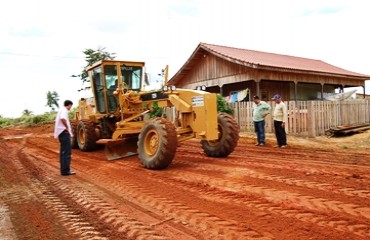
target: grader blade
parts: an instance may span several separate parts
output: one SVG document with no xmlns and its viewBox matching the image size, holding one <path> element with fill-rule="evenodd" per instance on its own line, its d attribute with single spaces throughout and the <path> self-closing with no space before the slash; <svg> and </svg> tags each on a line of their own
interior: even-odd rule
<svg viewBox="0 0 370 240">
<path fill-rule="evenodd" d="M 138 138 L 136 137 L 131 137 L 133 138 L 128 138 L 117 140 L 108 141 L 105 146 L 105 153 L 108 160 L 114 160 L 134 155 L 138 154 L 137 149 L 137 144 Z"/>
</svg>

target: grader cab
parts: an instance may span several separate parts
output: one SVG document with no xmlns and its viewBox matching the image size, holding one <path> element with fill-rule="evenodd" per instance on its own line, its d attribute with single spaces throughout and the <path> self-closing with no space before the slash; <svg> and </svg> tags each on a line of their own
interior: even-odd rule
<svg viewBox="0 0 370 240">
<path fill-rule="evenodd" d="M 199 139 L 205 154 L 212 157 L 226 157 L 233 151 L 237 144 L 239 137 L 239 129 L 237 123 L 230 115 L 223 113 L 217 113 L 217 99 L 216 94 L 198 90 L 180 89 L 165 85 L 162 90 L 148 91 L 143 91 L 143 86 L 148 84 L 144 70 L 145 62 L 136 62 L 109 60 L 102 60 L 86 68 L 90 81 L 93 98 L 81 99 L 75 115 L 71 122 L 74 135 L 71 147 L 78 148 L 82 151 L 93 151 L 99 143 L 105 144 L 107 158 L 111 160 L 137 154 L 144 167 L 151 169 L 162 169 L 170 165 L 175 155 L 178 143 L 193 138 Z M 176 113 L 171 121 L 164 117 L 148 118 L 149 113 L 155 108 L 174 108 Z"/>
</svg>

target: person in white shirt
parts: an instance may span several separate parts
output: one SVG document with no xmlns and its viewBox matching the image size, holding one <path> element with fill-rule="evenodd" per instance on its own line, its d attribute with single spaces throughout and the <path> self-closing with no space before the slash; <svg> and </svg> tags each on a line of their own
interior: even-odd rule
<svg viewBox="0 0 370 240">
<path fill-rule="evenodd" d="M 71 138 L 73 134 L 68 116 L 69 111 L 74 103 L 68 99 L 64 103 L 64 107 L 61 108 L 56 117 L 54 133 L 54 137 L 59 139 L 60 145 L 60 167 L 61 175 L 65 176 L 77 174 L 70 170 L 71 158 Z"/>
<path fill-rule="evenodd" d="M 275 101 L 275 107 L 273 115 L 275 133 L 277 141 L 277 147 L 285 148 L 287 145 L 286 131 L 285 130 L 286 125 L 288 116 L 287 112 L 287 108 L 285 104 L 281 99 L 281 95 L 277 94 L 271 99 Z"/>
</svg>

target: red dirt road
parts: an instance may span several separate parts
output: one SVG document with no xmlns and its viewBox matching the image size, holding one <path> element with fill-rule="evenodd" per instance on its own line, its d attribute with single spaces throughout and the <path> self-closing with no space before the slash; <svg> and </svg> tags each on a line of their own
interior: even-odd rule
<svg viewBox="0 0 370 240">
<path fill-rule="evenodd" d="M 144 169 L 135 155 L 124 160 L 106 161 L 103 148 L 94 152 L 84 153 L 73 149 L 72 169 L 78 171 L 76 176 L 59 176 L 58 152 L 59 144 L 52 136 L 52 126 L 46 125 L 40 127 L 25 129 L 0 129 L 0 239 L 175 239 L 179 240 L 200 239 L 370 239 L 370 158 L 368 148 L 356 149 L 325 144 L 311 146 L 294 145 L 293 140 L 289 138 L 290 146 L 285 149 L 273 148 L 272 138 L 265 147 L 255 147 L 252 138 L 242 137 L 235 151 L 228 158 L 214 159 L 205 156 L 198 141 L 184 142 L 179 146 L 173 163 L 166 170 L 156 171 Z"/>
</svg>

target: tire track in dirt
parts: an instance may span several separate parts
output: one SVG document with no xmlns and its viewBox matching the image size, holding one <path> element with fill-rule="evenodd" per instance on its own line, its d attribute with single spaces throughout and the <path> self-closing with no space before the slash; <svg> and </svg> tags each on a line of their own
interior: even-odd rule
<svg viewBox="0 0 370 240">
<path fill-rule="evenodd" d="M 235 160 L 234 157 L 247 159 L 246 156 L 233 152 L 229 158 L 213 162 L 213 165 L 218 165 L 226 162 L 229 164 L 233 163 L 237 167 L 252 166 L 261 168 L 274 169 L 289 170 L 287 171 L 301 172 L 305 175 L 319 174 L 325 174 L 338 177 L 342 176 L 346 178 L 358 177 L 362 179 L 363 182 L 367 182 L 370 177 L 370 167 L 354 165 L 349 169 L 348 164 L 336 166 L 331 165 L 329 170 L 322 167 L 311 167 L 303 166 L 304 161 L 294 159 L 294 164 L 291 159 L 287 161 L 290 163 L 282 165 L 281 163 L 287 160 L 282 160 L 273 164 L 266 160 L 267 154 L 263 155 L 264 159 L 263 161 L 249 160 L 241 162 L 240 160 Z M 291 178 L 282 178 L 278 176 L 269 175 L 267 176 L 256 176 L 257 172 L 254 177 L 267 180 L 275 181 L 298 186 L 327 191 L 334 193 L 341 193 L 353 197 L 370 198 L 370 189 L 362 189 L 350 187 L 339 188 L 332 184 L 316 182 Z M 209 161 L 207 157 L 203 154 L 199 154 L 199 149 L 194 144 L 196 143 L 191 142 L 192 146 L 181 151 L 181 158 L 201 159 L 205 162 Z M 234 166 L 224 166 L 225 168 L 229 167 L 229 168 Z M 352 174 L 355 170 L 356 174 Z M 191 162 L 192 165 L 195 162 Z M 325 167 L 327 167 L 326 163 Z"/>
<path fill-rule="evenodd" d="M 131 218 L 116 208 L 112 206 L 107 202 L 103 200 L 96 195 L 86 191 L 82 189 L 72 189 L 72 186 L 65 186 L 65 184 L 55 180 L 49 179 L 50 182 L 61 191 L 66 194 L 76 203 L 80 206 L 93 214 L 97 214 L 99 221 L 108 225 L 112 225 L 120 233 L 124 233 L 125 238 L 134 239 L 144 239 L 163 240 L 167 238 L 155 232 L 152 228 L 137 220 Z"/>
<path fill-rule="evenodd" d="M 330 151 L 322 149 L 315 149 L 311 148 L 307 149 L 299 147 L 289 147 L 285 149 L 275 148 L 269 146 L 261 147 L 257 147 L 252 144 L 248 144 L 242 138 L 239 142 L 234 152 L 230 154 L 228 158 L 224 159 L 226 161 L 235 161 L 234 157 L 248 159 L 255 161 L 271 162 L 284 162 L 291 163 L 293 159 L 295 163 L 321 165 L 327 167 L 329 162 L 331 166 L 340 167 L 349 171 L 353 171 L 353 168 L 361 170 L 360 166 L 370 170 L 370 157 L 365 154 L 355 154 L 342 151 Z M 178 151 L 191 154 L 194 153 L 204 155 L 204 153 L 200 148 L 200 143 L 195 140 L 190 140 L 179 146 Z M 333 157 L 328 158 L 329 154 Z M 368 173 L 366 177 L 370 176 Z"/>
<path fill-rule="evenodd" d="M 331 208 L 333 210 L 357 216 L 369 218 L 369 207 L 363 207 L 352 204 L 347 204 L 340 201 L 332 201 L 325 199 L 319 199 L 309 196 L 299 196 L 299 195 L 286 192 L 277 191 L 277 196 L 285 196 L 282 200 L 280 197 L 280 201 L 298 208 L 304 206 L 312 210 L 320 209 L 324 211 Z M 199 175 L 197 179 L 193 179 L 194 171 L 202 170 L 224 172 L 226 176 L 230 172 L 226 166 L 217 166 L 217 164 L 212 164 L 186 161 L 183 160 L 178 161 L 182 164 L 190 166 L 193 171 L 186 171 L 179 181 L 183 181 L 189 184 L 195 182 L 207 184 L 212 184 L 213 188 L 217 184 L 221 183 L 222 187 L 229 189 L 243 189 L 244 186 L 235 187 L 234 183 L 212 177 L 212 179 L 203 175 Z M 349 224 L 353 221 L 343 220 L 332 221 L 324 217 L 318 218 L 317 213 L 313 214 L 309 213 L 300 214 L 299 212 L 295 211 L 297 219 L 302 219 L 309 222 L 316 223 L 320 226 L 334 227 L 338 230 L 342 230 L 351 231 L 360 236 L 370 236 L 370 231 L 367 224 Z M 315 182 L 306 182 L 303 180 L 287 178 L 278 176 L 262 174 L 248 169 L 247 170 L 243 169 L 243 173 L 241 175 L 267 180 L 281 182 L 286 184 L 299 186 L 316 189 L 318 185 L 320 190 L 330 190 L 327 184 L 322 184 Z M 270 196 L 269 199 L 276 203 L 274 191 L 273 189 L 264 189 L 257 186 L 252 186 L 252 188 L 247 189 L 249 192 Z M 352 189 L 345 188 L 338 192 L 353 196 L 353 195 L 368 198 L 368 190 L 352 191 Z M 206 160 L 207 156 L 198 155 L 194 154 L 183 154 L 182 157 L 186 158 Z M 220 196 L 214 196 L 213 193 L 210 199 L 219 199 Z M 282 215 L 290 216 L 294 214 L 291 212 L 287 215 L 285 211 Z M 231 199 L 226 199 L 225 202 L 227 202 Z M 187 148 L 187 152 L 192 151 Z M 286 199 L 294 199 L 288 201 Z M 175 178 L 180 176 L 178 174 Z"/>
<path fill-rule="evenodd" d="M 223 237 L 218 235 L 219 232 L 226 236 L 234 238 L 239 235 L 244 236 L 243 231 L 239 229 L 233 234 L 233 227 L 228 227 L 234 225 L 218 219 L 217 223 L 213 223 L 217 218 L 214 217 L 200 211 L 186 207 L 186 206 L 164 198 L 158 197 L 142 188 L 128 182 L 122 182 L 122 176 L 120 176 L 118 181 L 112 176 L 104 177 L 100 174 L 97 174 L 95 170 L 85 172 L 91 177 L 93 177 L 96 182 L 106 189 L 110 189 L 112 186 L 111 192 L 118 193 L 124 193 L 124 198 L 131 202 L 140 206 L 146 205 L 148 210 L 149 211 L 153 211 L 153 205 L 155 209 L 165 213 L 165 219 L 153 224 L 153 226 L 160 225 L 169 221 L 174 221 L 183 226 L 189 227 L 189 225 L 196 227 L 196 231 L 207 231 L 207 235 L 210 226 L 213 229 L 218 229 L 214 235 L 206 239 L 223 239 Z M 34 150 L 28 150 L 29 154 L 36 156 L 36 153 L 38 159 L 42 158 L 36 147 Z M 52 149 L 49 149 L 45 146 L 44 151 L 56 152 Z M 259 236 L 254 231 L 252 236 Z M 252 231 L 248 232 L 249 239 Z M 206 224 L 202 223 L 204 222 L 209 222 Z M 47 158 L 49 157 L 45 156 L 43 157 Z M 188 239 L 191 239 L 190 235 Z"/>
<path fill-rule="evenodd" d="M 242 201 L 238 200 L 239 195 L 234 198 L 230 197 L 230 191 L 219 189 L 219 193 L 214 193 L 215 188 L 208 192 L 204 192 L 204 189 L 199 188 L 199 184 L 193 184 L 197 183 L 211 184 L 208 178 L 200 182 L 199 179 L 208 177 L 203 175 L 195 180 L 191 176 L 195 173 L 192 171 L 185 171 L 180 174 L 184 175 L 181 178 L 176 171 L 176 176 L 163 175 L 159 178 L 156 173 L 147 173 L 153 176 L 153 180 L 164 185 L 169 185 L 178 188 L 180 186 L 187 192 L 192 192 L 197 195 L 200 191 L 207 196 L 207 200 L 212 201 L 222 199 L 221 202 L 228 204 L 231 202 L 244 205 L 252 209 L 261 209 L 263 212 L 267 210 L 273 213 L 296 219 L 302 221 L 315 224 L 322 227 L 329 227 L 344 232 L 351 232 L 359 236 L 366 237 L 370 236 L 368 225 L 360 222 L 355 224 L 353 223 L 353 219 L 345 219 L 333 220 L 325 214 L 319 214 L 316 212 L 311 212 L 299 210 L 293 210 L 278 206 L 275 202 L 271 205 L 256 201 L 246 204 Z M 227 168 L 224 166 L 218 168 L 215 165 L 191 163 L 187 161 L 179 161 L 185 165 L 191 165 L 191 169 L 202 170 L 219 171 L 223 173 L 228 173 Z M 225 185 L 229 188 L 233 188 L 235 187 L 225 181 Z M 284 205 L 291 205 L 295 202 L 284 201 Z M 223 182 L 219 179 L 215 179 L 215 182 Z M 201 156 L 196 156 L 196 158 L 208 158 Z M 211 187 L 218 187 L 215 185 L 211 185 Z M 284 206 L 290 208 L 291 206 Z M 344 203 L 338 202 L 340 204 Z"/>
<path fill-rule="evenodd" d="M 338 201 L 330 201 L 326 199 L 322 198 L 317 198 L 310 196 L 303 196 L 295 193 L 291 193 L 287 191 L 278 191 L 274 192 L 273 189 L 263 189 L 257 186 L 250 187 L 248 189 L 243 189 L 252 193 L 257 194 L 261 194 L 276 200 L 283 201 L 287 199 L 290 199 L 303 207 L 306 207 L 313 210 L 320 209 L 324 210 L 326 209 L 330 209 L 334 211 L 344 212 L 356 216 L 361 216 L 370 219 L 370 207 L 365 207 L 359 206 L 355 204 L 348 204 Z M 215 168 L 215 165 L 197 164 L 197 168 L 202 170 L 213 171 L 215 170 L 223 172 L 228 167 L 222 166 L 222 169 Z M 248 186 L 244 186 L 242 183 L 235 183 L 234 182 L 233 188 L 240 189 L 244 187 L 248 188 Z M 227 182 L 223 180 L 219 183 L 224 182 L 225 187 L 233 184 L 233 182 Z M 248 175 L 249 170 L 243 168 L 243 175 Z M 207 179 L 210 181 L 217 182 L 222 179 L 215 179 L 214 177 L 211 179 Z M 200 158 L 202 159 L 207 157 L 198 155 L 191 158 Z M 306 187 L 310 187 L 315 188 L 315 185 L 310 185 L 308 182 Z M 367 193 L 367 190 L 361 190 L 358 192 L 363 192 Z M 257 175 L 251 176 L 257 178 L 262 177 Z M 273 177 L 271 181 L 275 181 Z M 197 181 L 201 179 L 197 179 L 193 181 Z M 205 180 L 201 182 L 208 182 Z M 267 177 L 266 180 L 270 180 Z M 185 162 L 188 164 L 190 162 Z M 286 196 L 282 197 L 279 196 Z"/>
<path fill-rule="evenodd" d="M 299 147 L 289 147 L 284 149 L 276 148 L 270 146 L 262 147 L 257 147 L 252 144 L 245 143 L 245 139 L 241 138 L 235 150 L 227 160 L 234 160 L 233 157 L 242 158 L 257 161 L 274 161 L 291 162 L 294 158 L 294 162 L 303 164 L 321 164 L 327 168 L 329 162 L 331 166 L 339 166 L 351 170 L 358 168 L 360 171 L 360 166 L 370 170 L 370 158 L 368 155 L 351 153 L 352 152 L 320 150 L 316 149 L 307 149 Z M 186 142 L 186 148 L 182 148 L 183 144 L 178 148 L 182 151 L 191 153 L 195 152 L 198 154 L 204 154 L 204 152 L 199 149 L 199 143 L 194 140 L 190 140 Z M 267 154 L 270 158 L 265 158 Z"/>
<path fill-rule="evenodd" d="M 100 232 L 89 222 L 77 211 L 69 206 L 66 202 L 51 192 L 49 188 L 42 184 L 38 182 L 33 182 L 38 186 L 38 190 L 40 190 L 44 193 L 41 195 L 37 193 L 38 196 L 46 207 L 62 224 L 79 239 L 92 239 L 107 240 L 108 238 L 104 237 L 102 233 Z"/>
<path fill-rule="evenodd" d="M 98 218 L 101 225 L 105 225 L 114 226 L 115 231 L 124 234 L 124 239 L 150 239 L 159 240 L 168 239 L 167 237 L 155 232 L 154 225 L 148 225 L 130 217 L 97 196 L 97 195 L 80 188 L 77 188 L 70 184 L 66 185 L 65 182 L 61 182 L 49 177 L 46 181 L 65 195 L 64 198 L 68 197 L 71 200 L 81 208 Z M 29 156 L 34 158 L 35 161 L 42 161 L 42 157 L 43 153 L 37 153 L 32 150 L 28 149 Z M 74 226 L 78 227 L 86 224 L 71 224 Z M 156 224 L 160 224 L 168 220 L 168 219 L 161 222 L 157 222 Z M 54 153 L 54 150 L 49 150 Z M 44 158 L 48 158 L 45 155 Z"/>
<path fill-rule="evenodd" d="M 25 138 L 21 141 L 21 145 L 14 149 L 9 155 L 11 157 L 13 165 L 16 167 L 17 171 L 31 180 L 23 183 L 23 187 L 12 188 L 11 192 L 7 194 L 6 200 L 14 204 L 24 204 L 30 202 L 31 200 L 39 202 L 47 209 L 49 213 L 56 217 L 66 229 L 75 237 L 82 240 L 94 239 L 99 240 L 107 240 L 107 238 L 103 237 L 100 232 L 96 231 L 79 213 L 69 206 L 69 204 L 64 200 L 55 195 L 51 189 L 47 186 L 47 182 L 38 179 L 39 176 L 34 174 L 36 169 L 29 169 L 29 165 L 26 164 L 18 159 L 27 159 L 22 152 L 24 150 L 27 139 Z"/>
<path fill-rule="evenodd" d="M 357 188 L 357 189 L 349 187 L 341 188 L 336 187 L 331 184 L 311 181 L 281 176 L 269 174 L 265 174 L 255 170 L 249 168 L 246 166 L 258 165 L 258 167 L 270 168 L 274 169 L 279 168 L 283 169 L 292 170 L 288 167 L 285 167 L 276 165 L 261 163 L 253 164 L 255 163 L 241 164 L 239 160 L 237 168 L 243 168 L 243 176 L 264 180 L 276 182 L 283 183 L 288 185 L 320 190 L 333 193 L 342 194 L 353 197 L 359 197 L 367 199 L 370 199 L 370 190 Z M 185 164 L 190 166 L 195 167 L 199 170 L 215 171 L 219 171 L 223 173 L 229 173 L 234 170 L 236 166 L 220 166 L 216 164 L 203 163 L 180 160 L 178 163 Z M 181 156 L 185 158 L 201 159 L 203 160 L 209 157 L 203 156 L 196 156 L 189 154 L 183 155 Z"/>
<path fill-rule="evenodd" d="M 96 180 L 97 184 L 98 184 L 112 192 L 120 193 L 124 193 L 124 198 L 139 205 L 143 205 L 161 212 L 169 219 L 176 219 L 176 222 L 183 225 L 190 226 L 198 232 L 203 232 L 205 237 L 208 235 L 207 239 L 236 239 L 240 238 L 251 239 L 270 239 L 270 237 L 262 235 L 254 230 L 248 230 L 238 227 L 237 228 L 238 223 L 221 219 L 217 217 L 197 209 L 194 209 L 183 204 L 167 198 L 159 196 L 149 191 L 149 190 L 134 184 L 121 178 L 119 180 L 112 176 L 108 177 L 97 173 L 93 170 L 84 170 L 91 177 Z M 137 168 L 133 164 L 132 168 Z"/>
<path fill-rule="evenodd" d="M 10 220 L 9 214 L 9 210 L 8 206 L 5 206 L 5 203 L 0 199 L 0 239 L 6 240 L 9 239 L 15 239 L 17 238 L 15 233 L 14 231 L 14 227 Z"/>
<path fill-rule="evenodd" d="M 284 149 L 269 147 L 270 146 L 263 147 L 259 147 L 253 146 L 246 144 L 242 144 L 233 154 L 232 156 L 241 157 L 245 157 L 245 155 L 239 154 L 243 152 L 247 152 L 249 156 L 257 159 L 258 160 L 272 162 L 281 162 L 292 163 L 301 164 L 319 166 L 328 167 L 328 164 L 333 167 L 337 167 L 351 171 L 355 169 L 361 170 L 361 168 L 370 169 L 370 157 L 366 154 L 358 154 L 350 153 L 343 151 L 329 151 L 311 148 L 305 149 L 306 148 L 289 147 Z"/>
<path fill-rule="evenodd" d="M 108 186 L 113 188 L 112 191 L 123 193 L 126 199 L 139 205 L 143 205 L 161 212 L 168 218 L 174 219 L 178 223 L 186 225 L 188 227 L 189 225 L 198 232 L 203 232 L 207 239 L 235 239 L 239 238 L 250 239 L 271 239 L 268 237 L 264 236 L 253 230 L 248 230 L 237 227 L 237 223 L 232 221 L 224 220 L 212 215 L 197 209 L 194 209 L 183 204 L 167 198 L 159 196 L 142 187 L 136 185 L 122 179 L 118 182 L 113 178 L 107 178 L 101 175 L 95 174 L 92 170 L 87 172 L 95 179 L 97 179 L 102 186 Z"/>
<path fill-rule="evenodd" d="M 317 214 L 317 212 L 303 212 L 299 210 L 288 210 L 282 207 L 274 206 L 265 203 L 259 202 L 248 203 L 247 206 L 252 209 L 257 209 L 261 208 L 264 212 L 267 208 L 267 210 L 273 213 L 278 214 L 306 222 L 316 224 L 323 227 L 330 227 L 340 231 L 348 232 L 352 232 L 359 236 L 370 236 L 368 229 L 368 225 L 360 223 L 353 224 L 353 220 L 332 220 L 326 215 Z M 197 183 L 201 183 L 202 181 L 193 181 L 188 179 L 193 173 L 189 171 L 186 171 L 182 173 L 184 175 L 182 179 L 184 181 L 179 180 L 175 177 L 173 178 L 168 177 L 169 175 L 163 175 L 159 178 L 154 172 L 149 172 L 148 174 L 153 176 L 152 180 L 163 184 L 164 185 L 169 185 L 178 188 L 180 186 L 187 192 L 192 192 L 197 195 L 200 191 L 204 194 L 204 189 L 198 189 L 198 191 L 188 187 L 188 185 L 194 185 L 194 182 Z M 230 202 L 234 202 L 238 204 L 244 204 L 244 202 L 236 199 L 230 198 L 230 194 L 229 192 L 218 194 L 207 192 L 205 193 L 208 197 L 207 200 L 214 201 L 214 199 L 224 199 L 223 203 L 230 204 Z M 210 165 L 211 170 L 217 170 L 223 172 L 225 171 L 223 165 L 222 169 L 217 169 Z M 136 171 L 136 167 L 126 165 L 125 167 L 129 167 Z M 203 184 L 209 184 L 209 181 L 205 180 Z M 197 170 L 203 169 L 197 167 L 193 168 Z M 176 177 L 179 174 L 176 171 Z M 216 182 L 220 181 L 222 180 L 217 179 Z M 195 185 L 199 187 L 199 185 L 195 184 Z M 284 204 L 290 204 L 287 202 Z M 231 187 L 230 185 L 227 186 Z M 199 164 L 201 166 L 203 165 Z"/>
<path fill-rule="evenodd" d="M 28 186 L 24 188 L 28 191 L 27 195 L 31 195 L 34 199 L 38 199 L 71 233 L 79 239 L 100 239 L 104 240 L 108 238 L 102 236 L 103 234 L 96 230 L 90 222 L 84 220 L 84 217 L 80 214 L 80 210 L 77 211 L 72 207 L 70 202 L 67 204 L 65 199 L 67 198 L 81 205 L 82 207 L 95 213 L 101 214 L 100 220 L 116 227 L 119 233 L 125 233 L 122 237 L 132 239 L 167 239 L 166 237 L 160 236 L 147 226 L 135 220 L 121 214 L 118 210 L 113 208 L 96 196 L 79 189 L 75 191 L 65 186 L 66 183 L 51 178 L 47 179 L 44 178 L 36 179 L 32 176 L 32 183 L 28 183 Z M 31 199 L 24 197 L 25 193 L 24 189 L 20 192 L 10 193 L 7 199 L 15 203 L 21 204 L 22 202 L 27 202 Z M 24 175 L 32 175 L 25 166 L 17 159 L 13 160 L 18 169 L 16 169 Z M 28 161 L 38 162 L 38 157 L 32 154 L 28 156 L 22 156 L 22 159 L 28 159 Z M 54 194 L 56 187 L 59 192 L 63 192 L 62 198 Z M 17 152 L 17 156 L 21 154 L 22 148 Z"/>
<path fill-rule="evenodd" d="M 368 224 L 359 222 L 360 223 L 353 224 L 354 220 L 344 218 L 337 220 L 333 220 L 325 214 L 320 214 L 316 208 L 302 209 L 300 203 L 290 199 L 289 197 L 280 199 L 282 201 L 276 201 L 274 197 L 281 194 L 280 193 L 276 194 L 273 190 L 269 189 L 268 190 L 257 186 L 244 187 L 242 186 L 235 187 L 235 184 L 219 179 L 209 179 L 209 176 L 201 175 L 196 176 L 193 172 L 186 172 L 181 176 L 178 174 L 172 177 L 178 182 L 175 185 L 182 183 L 182 185 L 192 186 L 196 182 L 210 185 L 212 189 L 206 192 L 203 191 L 203 196 L 207 196 L 207 200 L 216 200 L 226 204 L 232 202 L 236 204 L 240 204 L 252 209 L 257 209 L 263 212 L 269 212 L 291 218 L 294 218 L 301 221 L 316 224 L 322 227 L 329 227 L 343 232 L 351 232 L 359 236 L 370 237 L 370 230 Z M 265 197 L 270 203 L 255 200 L 251 201 L 240 201 L 240 194 L 247 194 L 241 190 L 245 190 L 249 193 L 260 194 Z M 197 193 L 198 191 L 191 188 L 198 188 L 197 184 L 192 187 L 188 187 L 187 191 Z M 239 189 L 242 191 L 234 192 L 234 189 Z M 326 212 L 325 208 L 320 210 Z M 165 181 L 168 183 L 171 181 Z"/>
<path fill-rule="evenodd" d="M 325 212 L 326 204 L 331 204 L 336 205 L 331 210 L 335 209 L 341 213 L 346 211 L 336 206 L 341 206 L 345 203 L 339 201 L 332 203 L 327 199 L 322 198 L 316 199 L 310 199 L 311 196 L 297 196 L 293 194 L 288 197 L 293 196 L 297 198 L 292 200 L 285 198 L 285 202 L 280 200 L 267 204 L 264 202 L 255 201 L 251 207 L 260 208 L 267 211 L 289 217 L 298 219 L 305 222 L 315 223 L 319 226 L 334 228 L 339 231 L 347 231 L 352 232 L 359 236 L 369 237 L 368 225 L 359 223 L 353 224 L 353 220 L 344 218 L 345 219 L 333 220 L 325 215 L 309 212 L 301 212 L 303 210 L 279 208 L 279 204 L 283 203 L 285 207 L 294 208 L 300 208 L 300 202 L 295 200 L 302 197 L 309 202 L 310 210 L 316 211 L 318 209 L 320 211 Z M 244 203 L 236 197 L 230 197 L 230 189 L 236 189 L 231 194 L 238 194 L 242 188 L 239 184 L 245 186 L 240 182 L 222 182 L 222 178 L 214 178 L 214 182 L 210 181 L 205 175 L 201 174 L 197 175 L 193 178 L 189 179 L 189 176 L 193 176 L 193 172 L 189 171 L 181 175 L 177 175 L 170 182 L 183 183 L 185 189 L 191 191 L 189 188 L 195 182 L 205 183 L 217 186 L 220 190 L 221 193 L 214 194 L 210 192 L 208 192 L 210 199 L 221 199 L 221 201 L 233 201 L 240 204 Z M 275 192 L 279 195 L 286 193 L 268 188 L 264 189 L 257 186 L 251 186 L 253 187 L 247 190 L 253 194 L 260 194 L 269 196 L 273 198 Z M 219 171 L 222 175 L 225 171 L 223 166 L 208 169 L 205 163 L 205 169 L 199 168 L 197 167 L 202 165 L 200 164 L 196 166 L 192 165 L 191 168 L 197 170 Z M 349 215 L 359 216 L 358 211 L 352 212 L 358 208 L 357 204 L 351 206 L 347 206 L 350 212 L 353 213 Z M 202 157 L 197 155 L 202 150 L 193 152 L 187 148 L 187 149 L 191 154 L 191 159 Z M 176 160 L 177 163 L 185 164 L 189 165 L 189 161 Z M 263 175 L 261 179 L 270 177 L 268 175 Z M 253 172 L 250 174 L 254 174 L 258 177 L 259 173 Z M 203 160 L 210 161 L 208 157 L 201 159 Z M 192 190 L 195 194 L 200 192 L 196 190 Z M 229 158 L 221 162 L 228 162 Z M 146 200 L 141 199 L 140 202 L 145 202 Z M 285 181 L 284 178 L 279 180 L 281 181 Z M 196 150 L 200 150 L 198 146 Z M 137 186 L 132 186 L 130 187 L 134 188 Z M 134 197 L 134 193 L 130 195 Z M 151 194 L 149 191 L 147 195 Z M 109 185 L 108 180 L 106 183 Z M 275 181 L 274 179 L 269 181 Z"/>
<path fill-rule="evenodd" d="M 258 167 L 262 167 L 271 169 L 292 171 L 311 175 L 315 174 L 317 175 L 340 176 L 347 177 L 351 175 L 354 171 L 359 172 L 364 179 L 370 179 L 370 174 L 368 174 L 370 168 L 365 166 L 359 166 L 357 165 L 352 168 L 348 168 L 348 166 L 336 166 L 330 165 L 329 169 L 327 164 L 316 164 L 313 166 L 307 165 L 309 164 L 304 165 L 299 160 L 289 161 L 289 165 L 285 164 L 288 161 L 284 162 L 284 161 L 272 163 L 266 162 L 266 160 L 262 161 L 246 161 L 242 163 L 231 158 L 227 162 L 233 163 L 239 166 L 245 166 L 243 165 Z M 242 155 L 234 155 L 232 156 L 242 157 Z"/>
</svg>

